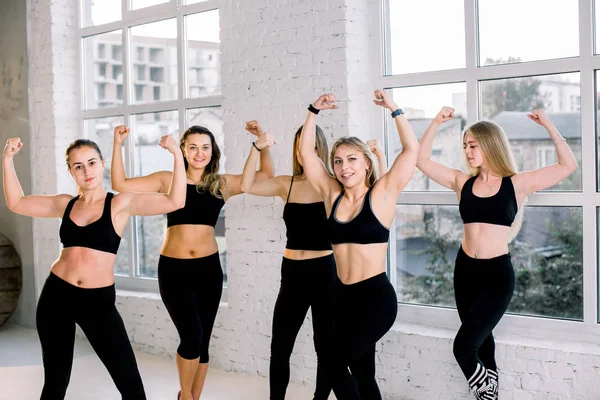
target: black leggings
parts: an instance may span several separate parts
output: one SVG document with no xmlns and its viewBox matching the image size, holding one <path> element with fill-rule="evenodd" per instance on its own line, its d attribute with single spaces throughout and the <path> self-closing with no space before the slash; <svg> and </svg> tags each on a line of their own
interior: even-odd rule
<svg viewBox="0 0 600 400">
<path fill-rule="evenodd" d="M 158 280 L 161 297 L 180 337 L 180 344 L 176 352 L 184 359 L 191 360 L 199 358 L 199 363 L 209 363 L 209 344 L 214 323 L 219 306 L 222 291 L 223 275 L 218 252 L 209 256 L 193 259 L 183 259 L 173 258 L 161 255 L 158 264 Z"/>
<path fill-rule="evenodd" d="M 330 369 L 333 390 L 338 400 L 378 400 L 382 398 L 375 378 L 375 351 L 376 343 L 392 326 L 397 316 L 397 298 L 396 293 L 385 272 L 358 283 L 347 285 L 338 280 L 334 325 L 334 343 Z"/>
<path fill-rule="evenodd" d="M 323 358 L 330 345 L 333 332 L 333 310 L 335 297 L 336 277 L 336 267 L 333 255 L 305 260 L 294 260 L 283 258 L 281 274 L 281 285 L 275 306 L 273 319 L 270 368 L 269 376 L 270 380 L 270 400 L 284 400 L 290 376 L 290 369 L 289 362 L 297 335 L 303 323 L 309 307 L 311 308 L 312 316 L 314 345 L 318 360 L 317 367 L 316 387 L 314 396 L 314 400 L 325 400 L 329 397 L 331 386 L 325 369 L 323 365 Z"/>
<path fill-rule="evenodd" d="M 115 286 L 87 289 L 77 287 L 63 280 L 51 272 L 45 283 L 39 299 L 36 316 L 37 329 L 42 349 L 44 372 L 44 384 L 40 400 L 55 400 L 64 399 L 72 369 L 76 323 L 80 326 L 95 351 L 107 369 L 124 400 L 141 400 L 146 398 L 142 382 L 132 348 L 122 320 L 115 306 Z"/>
<path fill-rule="evenodd" d="M 495 345 L 492 330 L 498 323 L 509 305 L 514 289 L 515 279 L 510 254 L 504 255 L 490 259 L 477 259 L 469 257 L 461 247 L 458 251 L 454 273 L 454 285 L 456 304 L 462 324 L 455 338 L 453 349 L 455 357 L 470 385 L 480 387 L 489 371 L 497 378 L 497 368 L 494 355 Z"/>
</svg>

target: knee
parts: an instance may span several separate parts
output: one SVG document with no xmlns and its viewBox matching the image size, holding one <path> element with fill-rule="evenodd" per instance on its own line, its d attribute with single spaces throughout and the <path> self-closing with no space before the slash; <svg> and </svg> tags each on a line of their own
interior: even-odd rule
<svg viewBox="0 0 600 400">
<path fill-rule="evenodd" d="M 183 358 L 187 360 L 192 360 L 201 357 L 201 348 L 200 343 L 197 339 L 187 338 L 182 337 L 180 344 L 177 350 L 178 355 Z"/>
<path fill-rule="evenodd" d="M 453 353 L 456 360 L 460 362 L 462 360 L 467 356 L 468 356 L 469 352 L 470 352 L 469 345 L 466 340 L 464 340 L 460 335 L 455 338 L 453 345 Z"/>
</svg>

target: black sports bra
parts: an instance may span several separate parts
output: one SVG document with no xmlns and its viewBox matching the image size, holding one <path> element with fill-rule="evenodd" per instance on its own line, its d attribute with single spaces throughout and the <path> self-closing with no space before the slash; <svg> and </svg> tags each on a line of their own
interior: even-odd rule
<svg viewBox="0 0 600 400">
<path fill-rule="evenodd" d="M 311 203 L 290 203 L 289 199 L 293 184 L 294 176 L 292 176 L 291 182 L 283 212 L 283 219 L 286 226 L 286 233 L 287 239 L 286 248 L 296 250 L 331 250 L 332 246 L 329 237 L 329 232 L 327 224 L 327 218 L 325 206 L 323 201 Z"/>
<path fill-rule="evenodd" d="M 108 192 L 106 196 L 102 215 L 99 219 L 85 226 L 78 226 L 70 219 L 70 213 L 75 202 L 79 199 L 79 195 L 70 200 L 64 212 L 59 231 L 60 240 L 64 248 L 73 247 L 85 247 L 100 251 L 116 254 L 120 244 L 121 238 L 116 232 L 114 228 L 111 216 L 111 201 L 113 197 L 113 193 Z"/>
<path fill-rule="evenodd" d="M 225 203 L 224 199 L 215 197 L 207 190 L 198 193 L 195 184 L 187 184 L 187 188 L 186 199 L 184 207 L 167 214 L 167 227 L 178 225 L 206 225 L 215 227 L 221 210 Z"/>
<path fill-rule="evenodd" d="M 473 223 L 484 223 L 507 226 L 511 226 L 518 211 L 518 206 L 514 188 L 511 177 L 503 177 L 499 191 L 495 195 L 488 197 L 479 197 L 473 194 L 473 185 L 479 174 L 468 179 L 463 186 L 461 190 L 461 196 L 459 204 L 459 211 L 464 224 Z"/>
<path fill-rule="evenodd" d="M 389 239 L 389 229 L 382 224 L 373 213 L 371 203 L 371 196 L 372 186 L 366 193 L 359 213 L 352 219 L 346 222 L 339 221 L 335 216 L 339 204 L 343 195 L 343 191 L 335 200 L 329 217 L 330 235 L 332 244 L 352 243 L 359 244 L 387 243 Z"/>
</svg>

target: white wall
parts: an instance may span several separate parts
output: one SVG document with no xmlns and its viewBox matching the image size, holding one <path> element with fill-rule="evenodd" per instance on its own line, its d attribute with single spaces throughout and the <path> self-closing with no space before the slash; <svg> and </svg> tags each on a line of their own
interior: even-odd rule
<svg viewBox="0 0 600 400">
<path fill-rule="evenodd" d="M 257 118 L 277 139 L 277 146 L 273 151 L 277 172 L 290 173 L 292 136 L 306 116 L 306 106 L 320 93 L 332 91 L 338 94 L 340 109 L 334 112 L 323 112 L 318 121 L 330 139 L 350 133 L 367 139 L 382 130 L 377 129 L 379 113 L 371 102 L 374 48 L 367 17 L 377 12 L 377 0 L 331 0 L 309 1 L 273 0 L 221 0 L 220 7 L 225 151 L 228 172 L 240 172 L 252 140 L 243 130 L 244 121 Z M 281 253 L 285 243 L 281 201 L 244 195 L 231 200 L 227 208 L 228 271 L 229 275 L 228 304 L 222 304 L 213 334 L 211 350 L 212 366 L 267 376 L 272 312 L 279 284 Z M 39 193 L 52 193 L 69 189 L 62 156 L 67 141 L 78 134 L 76 75 L 74 0 L 30 1 L 30 102 L 31 136 L 38 143 L 32 156 L 33 190 Z M 571 343 L 527 342 L 521 338 L 499 335 L 497 348 L 502 399 L 594 399 L 600 394 L 600 352 L 598 346 L 579 343 L 575 337 Z M 451 345 L 454 332 L 398 323 L 381 341 L 378 348 L 378 375 L 385 397 L 391 399 L 469 399 L 464 378 L 452 356 Z M 149 352 L 172 357 L 178 344 L 176 332 L 158 296 L 120 291 L 117 302 L 135 347 Z M 35 244 L 36 282 L 42 283 L 58 250 L 57 221 L 35 221 Z M 314 382 L 316 361 L 309 324 L 305 324 L 299 335 L 292 359 L 292 380 Z"/>
<path fill-rule="evenodd" d="M 19 174 L 23 190 L 28 193 L 31 189 L 31 150 L 28 127 L 28 69 L 26 31 L 26 3 L 19 0 L 5 0 L 0 3 L 0 145 L 3 149 L 7 139 L 11 137 L 20 137 L 25 147 L 14 159 L 15 167 Z M 33 327 L 35 322 L 34 317 L 35 306 L 33 256 L 32 222 L 30 218 L 19 216 L 9 211 L 5 202 L 0 201 L 0 232 L 9 238 L 13 243 L 21 259 L 23 275 L 23 286 L 17 308 L 10 318 L 9 323 Z"/>
</svg>

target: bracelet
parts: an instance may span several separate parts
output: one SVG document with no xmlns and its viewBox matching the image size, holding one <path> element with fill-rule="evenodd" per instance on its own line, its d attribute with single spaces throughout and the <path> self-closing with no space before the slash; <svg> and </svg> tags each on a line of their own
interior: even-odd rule
<svg viewBox="0 0 600 400">
<path fill-rule="evenodd" d="M 252 142 L 253 147 L 260 152 L 262 151 L 261 149 L 256 146 L 256 142 Z"/>
<path fill-rule="evenodd" d="M 566 143 L 566 139 L 560 135 L 552 139 L 553 142 L 556 147 L 561 142 Z"/>
<path fill-rule="evenodd" d="M 315 108 L 312 104 L 309 104 L 308 109 L 310 112 L 316 115 L 320 112 L 320 110 Z"/>
<path fill-rule="evenodd" d="M 391 114 L 392 118 L 394 118 L 399 115 L 404 114 L 403 110 L 400 108 L 398 108 L 398 109 L 392 112 Z"/>
</svg>

